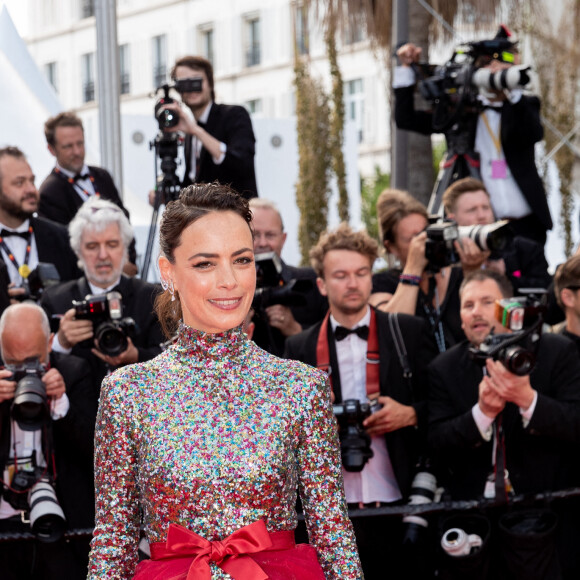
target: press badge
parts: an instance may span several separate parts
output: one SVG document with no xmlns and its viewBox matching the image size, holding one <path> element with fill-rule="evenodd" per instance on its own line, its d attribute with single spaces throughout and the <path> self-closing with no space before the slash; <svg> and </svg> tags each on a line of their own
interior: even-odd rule
<svg viewBox="0 0 580 580">
<path fill-rule="evenodd" d="M 506 159 L 500 159 L 498 160 L 491 160 L 491 179 L 506 179 L 508 171 Z"/>
</svg>

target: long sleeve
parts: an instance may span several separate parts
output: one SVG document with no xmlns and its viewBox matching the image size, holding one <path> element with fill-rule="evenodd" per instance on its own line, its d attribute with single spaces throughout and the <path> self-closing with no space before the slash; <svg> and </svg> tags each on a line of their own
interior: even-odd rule
<svg viewBox="0 0 580 580">
<path fill-rule="evenodd" d="M 100 405 L 96 424 L 95 445 L 95 469 L 96 523 L 92 545 L 89 570 L 89 579 L 123 580 L 132 578 L 137 561 L 137 550 L 139 534 L 139 517 L 137 479 L 137 458 L 133 422 L 133 403 L 126 394 L 126 385 L 121 378 L 113 379 L 109 376 L 103 383 Z"/>
<path fill-rule="evenodd" d="M 330 388 L 321 375 L 314 384 L 307 400 L 302 400 L 302 411 L 300 419 L 297 454 L 300 495 L 303 505 L 310 542 L 317 550 L 320 562 L 328 579 L 354 579 L 363 578 L 351 524 L 348 518 L 343 486 L 337 429 L 330 402 Z"/>
</svg>

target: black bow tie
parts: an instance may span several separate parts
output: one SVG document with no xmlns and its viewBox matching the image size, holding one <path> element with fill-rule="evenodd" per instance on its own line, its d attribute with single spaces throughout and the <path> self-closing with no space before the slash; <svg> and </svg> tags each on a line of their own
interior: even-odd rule
<svg viewBox="0 0 580 580">
<path fill-rule="evenodd" d="M 89 179 L 90 175 L 89 173 L 84 173 L 86 174 L 76 174 L 73 179 L 75 182 L 81 180 Z"/>
<path fill-rule="evenodd" d="M 341 326 L 337 326 L 334 332 L 335 338 L 338 341 L 345 339 L 348 335 L 353 333 L 357 335 L 364 340 L 368 340 L 369 330 L 368 326 L 360 326 L 353 329 L 349 329 L 345 327 Z"/>
<path fill-rule="evenodd" d="M 30 233 L 27 229 L 27 231 L 18 232 L 20 231 L 12 231 L 4 229 L 0 229 L 0 237 L 5 238 L 5 237 L 16 236 L 21 237 L 28 240 L 30 235 Z"/>
</svg>

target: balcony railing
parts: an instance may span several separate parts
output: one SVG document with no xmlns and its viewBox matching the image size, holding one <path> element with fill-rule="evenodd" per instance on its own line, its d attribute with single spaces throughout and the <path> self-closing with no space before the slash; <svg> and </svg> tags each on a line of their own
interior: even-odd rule
<svg viewBox="0 0 580 580">
<path fill-rule="evenodd" d="M 87 103 L 95 100 L 95 85 L 94 81 L 84 82 L 83 91 L 83 102 Z"/>
</svg>

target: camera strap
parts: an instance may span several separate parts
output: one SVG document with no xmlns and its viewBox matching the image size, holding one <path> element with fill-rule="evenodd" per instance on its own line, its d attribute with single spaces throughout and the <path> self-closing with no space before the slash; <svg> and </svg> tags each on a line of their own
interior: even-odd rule
<svg viewBox="0 0 580 580">
<path fill-rule="evenodd" d="M 29 276 L 31 271 L 28 265 L 31 251 L 31 244 L 33 232 L 33 228 L 31 224 L 25 237 L 26 241 L 26 247 L 24 259 L 22 265 L 19 265 L 13 253 L 5 242 L 4 237 L 0 237 L 0 246 L 7 256 L 22 278 L 25 279 Z"/>
<path fill-rule="evenodd" d="M 376 311 L 370 307 L 370 313 L 369 334 L 367 342 L 366 369 L 366 392 L 369 396 L 380 392 L 380 375 L 378 334 L 376 318 Z M 316 359 L 317 367 L 325 372 L 329 377 L 331 387 L 334 391 L 330 361 L 329 340 L 334 340 L 334 337 L 331 338 L 332 333 L 329 334 L 329 325 L 330 311 L 328 311 L 323 321 L 318 335 L 316 351 Z"/>
<path fill-rule="evenodd" d="M 74 177 L 69 177 L 64 174 L 58 167 L 53 168 L 53 173 L 63 179 L 70 184 L 80 197 L 84 201 L 85 201 L 94 195 L 98 197 L 100 195 L 95 184 L 95 180 L 94 176 L 88 173 L 86 178 L 90 181 L 94 190 L 94 194 L 82 187 Z M 84 175 L 82 178 L 84 179 Z"/>
<path fill-rule="evenodd" d="M 389 325 L 399 360 L 401 366 L 403 370 L 403 376 L 409 387 L 412 395 L 412 399 L 414 401 L 412 379 L 412 371 L 409 364 L 407 352 L 400 326 L 399 322 L 398 313 L 388 313 L 388 319 Z"/>
</svg>

